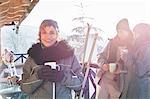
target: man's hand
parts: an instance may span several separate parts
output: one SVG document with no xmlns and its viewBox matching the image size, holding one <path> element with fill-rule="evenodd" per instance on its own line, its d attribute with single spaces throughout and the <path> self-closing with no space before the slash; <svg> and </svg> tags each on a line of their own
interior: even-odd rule
<svg viewBox="0 0 150 99">
<path fill-rule="evenodd" d="M 104 71 L 108 71 L 109 69 L 109 65 L 107 64 L 103 64 L 102 68 Z"/>
</svg>

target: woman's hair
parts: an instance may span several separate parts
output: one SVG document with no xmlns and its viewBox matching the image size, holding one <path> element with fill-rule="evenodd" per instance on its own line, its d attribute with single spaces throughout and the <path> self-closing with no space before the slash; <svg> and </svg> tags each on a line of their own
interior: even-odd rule
<svg viewBox="0 0 150 99">
<path fill-rule="evenodd" d="M 51 19 L 46 19 L 48 20 L 45 20 L 41 23 L 40 28 L 40 29 L 47 26 L 52 26 L 56 29 L 58 29 L 58 25 L 57 22 Z"/>
<path fill-rule="evenodd" d="M 59 32 L 59 28 L 57 22 L 55 20 L 49 19 L 45 19 L 47 20 L 43 20 L 39 28 L 39 41 L 40 39 L 40 34 L 43 29 L 44 28 L 48 26 L 52 26 L 57 30 L 55 31 Z"/>
<path fill-rule="evenodd" d="M 135 39 L 135 46 L 138 47 L 142 45 L 147 42 L 150 42 L 150 25 L 145 23 L 142 23 L 138 24 L 134 27 L 133 32 L 136 33 L 134 34 L 139 36 Z"/>
</svg>

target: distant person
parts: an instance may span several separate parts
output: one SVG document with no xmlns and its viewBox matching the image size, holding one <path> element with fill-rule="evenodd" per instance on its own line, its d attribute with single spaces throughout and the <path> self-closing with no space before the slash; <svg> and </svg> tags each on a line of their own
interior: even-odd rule
<svg viewBox="0 0 150 99">
<path fill-rule="evenodd" d="M 122 54 L 128 52 L 129 48 L 130 48 L 133 41 L 133 36 L 131 31 L 129 27 L 128 20 L 125 18 L 121 20 L 117 23 L 116 29 L 117 31 L 117 35 L 112 39 L 110 41 L 107 45 L 103 52 L 101 53 L 100 54 L 98 58 L 98 64 L 100 68 L 97 73 L 97 77 L 99 78 L 98 87 L 97 85 L 96 99 L 120 99 L 120 97 L 124 88 L 124 82 L 125 78 L 124 77 L 124 73 L 127 73 L 126 69 L 124 65 L 124 61 L 122 57 Z"/>
<path fill-rule="evenodd" d="M 139 23 L 141 24 L 137 24 L 134 28 L 133 30 L 135 37 L 135 46 L 134 44 L 135 49 L 134 54 L 135 52 L 135 58 L 136 72 L 138 80 L 138 85 L 140 85 L 135 87 L 139 87 L 139 93 L 136 95 L 139 95 L 139 99 L 150 99 L 150 25 L 145 23 Z"/>
<path fill-rule="evenodd" d="M 19 77 L 17 75 L 16 69 L 14 64 L 13 61 L 14 59 L 13 54 L 12 52 L 7 50 L 8 49 L 5 49 L 3 54 L 2 55 L 2 65 L 0 67 L 0 94 L 2 95 L 3 99 L 5 99 L 7 97 L 7 93 L 10 94 L 14 94 L 12 93 L 16 94 L 14 93 L 19 92 L 21 91 L 19 85 L 17 85 L 17 83 L 19 79 Z"/>
<path fill-rule="evenodd" d="M 82 69 L 75 55 L 74 54 L 74 50 L 69 46 L 67 42 L 63 40 L 59 41 L 58 38 L 59 33 L 58 32 L 58 27 L 57 22 L 51 19 L 47 19 L 42 22 L 39 29 L 39 42 L 33 45 L 28 51 L 29 56 L 25 63 L 23 67 L 23 71 L 21 87 L 22 91 L 26 93 L 30 96 L 30 99 L 52 99 L 53 93 L 52 83 L 55 83 L 56 87 L 55 93 L 56 97 L 56 99 L 72 99 L 71 90 L 79 91 L 81 88 L 82 82 L 83 80 Z M 44 64 L 48 62 L 56 62 L 57 66 L 58 66 L 57 69 L 52 69 L 52 67 Z"/>
<path fill-rule="evenodd" d="M 2 66 L 0 66 L 1 73 L 0 71 L 1 75 L 0 74 L 1 79 L 3 79 L 4 78 L 5 80 L 5 77 L 9 79 L 9 80 L 14 77 L 14 79 L 17 75 L 16 68 L 14 64 L 14 57 L 12 52 L 7 50 L 8 49 L 5 49 L 3 54 L 2 55 Z M 2 81 L 4 80 L 0 80 Z"/>
</svg>

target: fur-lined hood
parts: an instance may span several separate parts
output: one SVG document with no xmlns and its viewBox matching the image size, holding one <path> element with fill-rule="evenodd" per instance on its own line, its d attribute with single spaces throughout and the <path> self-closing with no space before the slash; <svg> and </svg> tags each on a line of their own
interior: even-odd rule
<svg viewBox="0 0 150 99">
<path fill-rule="evenodd" d="M 54 61 L 57 62 L 58 60 L 66 58 L 72 56 L 74 53 L 74 51 L 72 47 L 70 46 L 69 45 L 65 40 L 61 40 L 63 41 L 57 42 L 52 46 L 48 47 L 42 47 L 44 46 L 40 43 L 34 44 L 28 51 L 29 56 L 34 60 L 36 64 L 40 65 L 44 64 L 44 63 L 49 61 L 54 62 Z"/>
</svg>

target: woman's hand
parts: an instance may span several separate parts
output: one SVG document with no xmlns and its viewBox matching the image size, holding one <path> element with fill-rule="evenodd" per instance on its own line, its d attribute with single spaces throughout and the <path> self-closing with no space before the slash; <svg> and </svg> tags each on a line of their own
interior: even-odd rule
<svg viewBox="0 0 150 99">
<path fill-rule="evenodd" d="M 38 78 L 46 81 L 55 82 L 59 82 L 63 79 L 64 75 L 64 72 L 62 70 L 52 69 L 51 70 L 51 66 L 43 65 L 42 68 L 37 71 L 38 77 Z"/>
<path fill-rule="evenodd" d="M 12 76 L 11 79 L 12 83 L 16 83 L 17 81 L 18 79 L 19 81 L 19 78 L 15 76 Z"/>
</svg>

